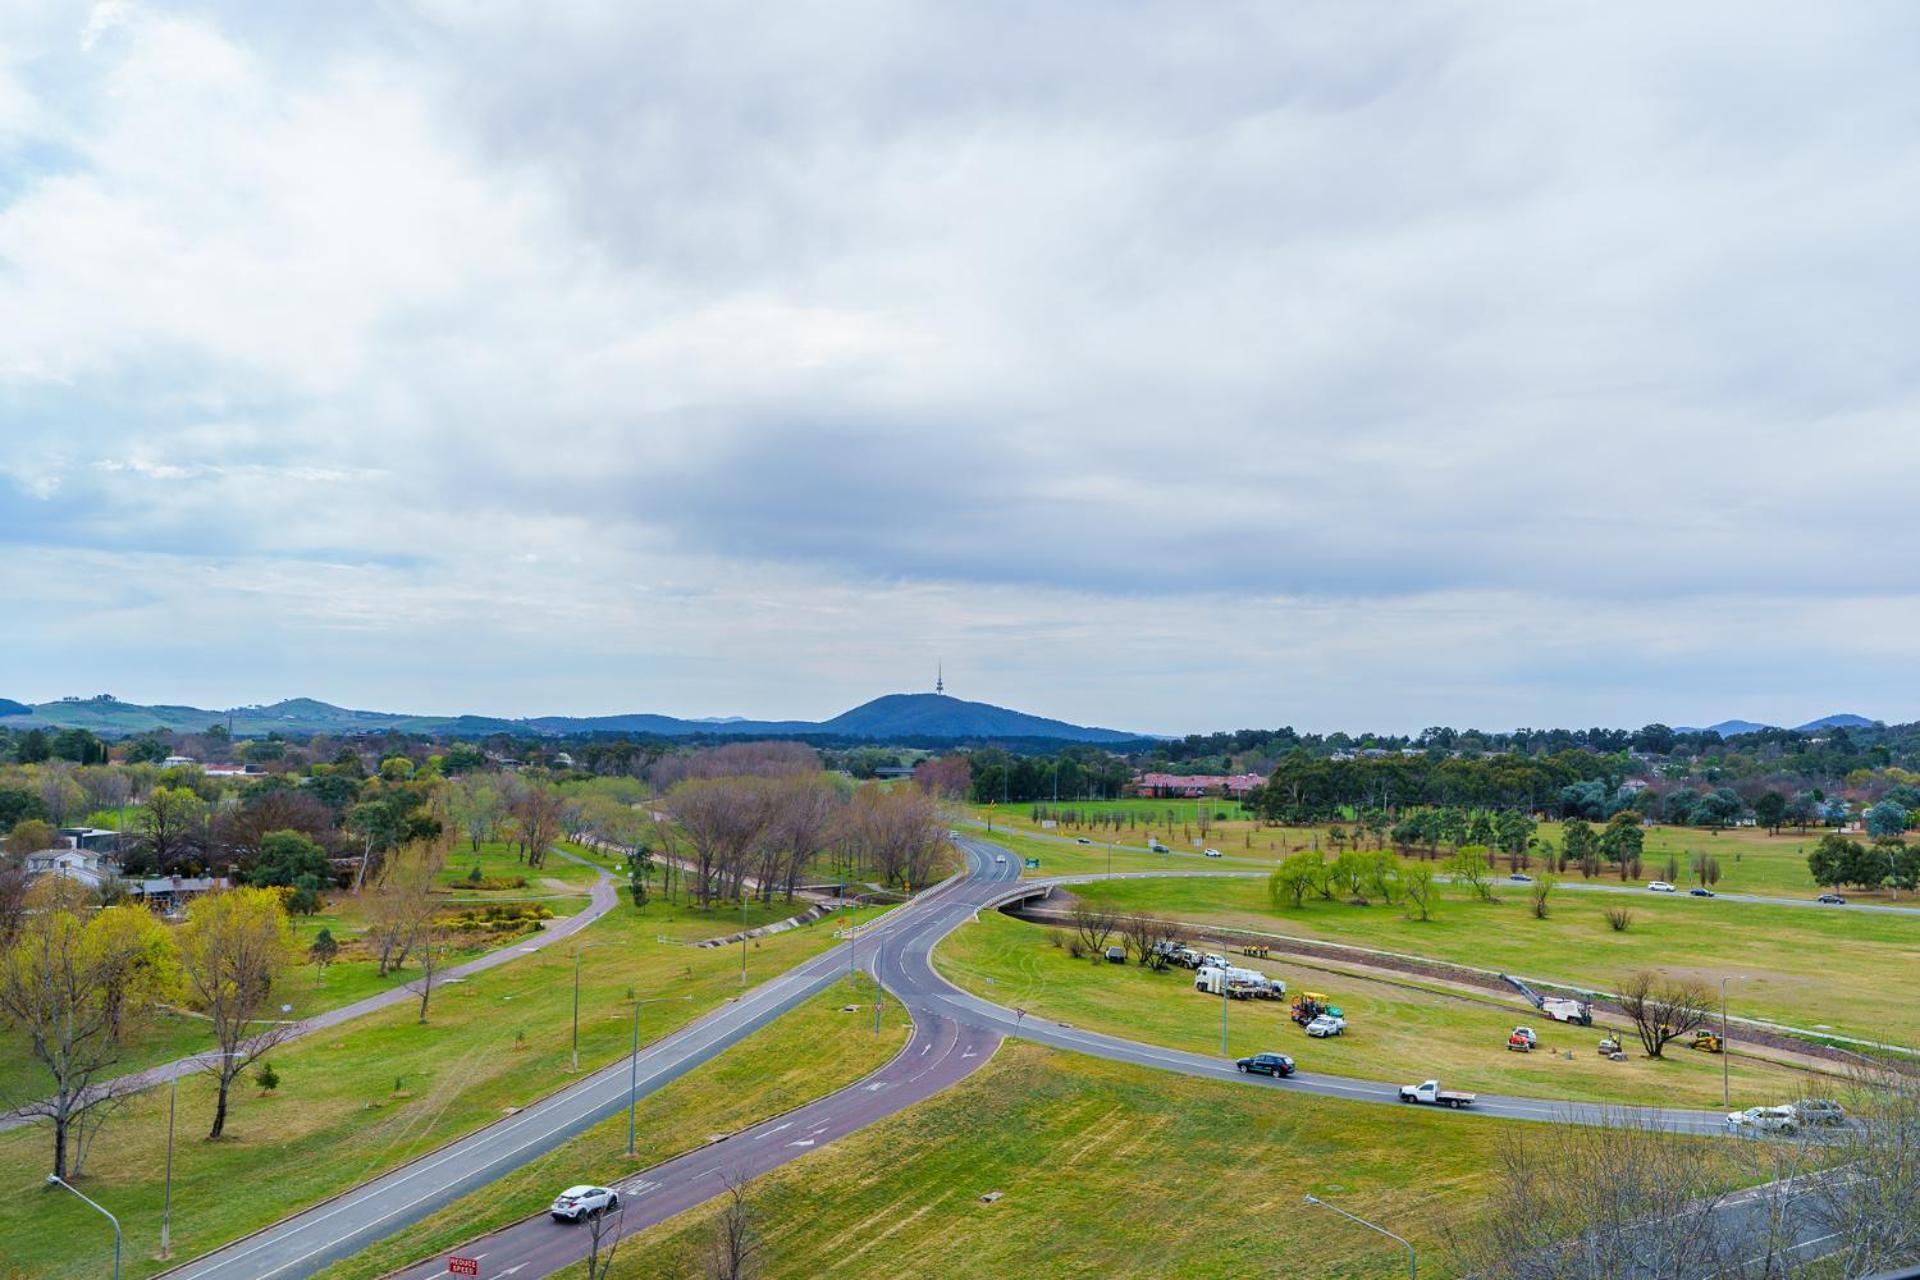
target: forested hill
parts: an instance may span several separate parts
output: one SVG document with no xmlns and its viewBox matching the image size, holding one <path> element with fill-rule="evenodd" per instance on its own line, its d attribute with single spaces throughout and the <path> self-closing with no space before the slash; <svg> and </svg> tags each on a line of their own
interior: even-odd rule
<svg viewBox="0 0 1920 1280">
<path fill-rule="evenodd" d="M 0 728 L 54 727 L 88 729 L 104 737 L 123 737 L 161 729 L 181 733 L 201 732 L 214 725 L 229 726 L 236 737 L 380 732 L 388 730 L 447 737 L 475 737 L 498 733 L 557 737 L 602 733 L 688 737 L 697 736 L 821 736 L 882 741 L 917 739 L 975 740 L 1034 739 L 1091 743 L 1137 742 L 1140 735 L 1083 726 L 938 694 L 888 694 L 825 721 L 727 719 L 700 720 L 641 713 L 593 717 L 551 716 L 517 719 L 477 716 L 434 716 L 349 709 L 307 698 L 228 709 L 129 703 L 107 696 L 32 704 L 0 700 Z"/>
</svg>

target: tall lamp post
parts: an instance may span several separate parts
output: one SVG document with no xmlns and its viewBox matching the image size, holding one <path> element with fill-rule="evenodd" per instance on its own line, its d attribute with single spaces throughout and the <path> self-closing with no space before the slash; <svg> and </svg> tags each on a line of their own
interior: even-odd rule
<svg viewBox="0 0 1920 1280">
<path fill-rule="evenodd" d="M 627 1153 L 629 1157 L 636 1155 L 637 1073 L 637 1064 L 639 1045 L 639 1029 L 640 1007 L 645 1004 L 675 1000 L 691 1001 L 693 997 L 689 994 L 681 997 L 660 997 L 635 1000 L 632 1030 L 632 1045 L 630 1063 L 630 1090 L 628 1140 Z"/>
<path fill-rule="evenodd" d="M 114 1257 L 113 1274 L 114 1280 L 120 1280 L 122 1235 L 121 1227 L 116 1217 L 102 1206 L 73 1187 L 57 1174 L 50 1173 L 47 1177 L 47 1184 L 61 1186 L 73 1193 L 84 1202 L 107 1218 L 113 1226 L 114 1236 Z"/>
<path fill-rule="evenodd" d="M 1723 1061 L 1723 1106 L 1730 1106 L 1730 1054 L 1728 1038 L 1729 1023 L 1727 1007 L 1727 983 L 1732 980 L 1745 980 L 1746 975 L 1725 975 L 1720 981 L 1720 989 L 1722 1012 L 1722 1032 L 1720 1048 Z"/>
<path fill-rule="evenodd" d="M 1407 1250 L 1410 1280 L 1417 1280 L 1417 1258 L 1414 1246 L 1404 1238 L 1378 1225 L 1328 1203 L 1309 1193 L 1304 1198 L 1306 1203 L 1326 1208 L 1350 1220 L 1397 1242 Z"/>
<path fill-rule="evenodd" d="M 579 1070 L 579 1019 L 580 997 L 581 954 L 595 944 L 589 942 L 578 945 L 575 950 L 575 960 L 573 980 L 571 1070 L 576 1074 Z"/>
</svg>

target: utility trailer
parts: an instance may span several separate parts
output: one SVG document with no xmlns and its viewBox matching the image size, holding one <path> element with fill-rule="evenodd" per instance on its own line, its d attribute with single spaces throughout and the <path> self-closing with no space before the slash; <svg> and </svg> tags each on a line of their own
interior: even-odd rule
<svg viewBox="0 0 1920 1280">
<path fill-rule="evenodd" d="M 1581 1026 L 1591 1026 L 1593 1019 L 1591 1003 L 1570 998 L 1542 995 L 1520 979 L 1506 974 L 1500 974 L 1501 978 L 1520 992 L 1525 999 L 1550 1020 Z"/>
</svg>

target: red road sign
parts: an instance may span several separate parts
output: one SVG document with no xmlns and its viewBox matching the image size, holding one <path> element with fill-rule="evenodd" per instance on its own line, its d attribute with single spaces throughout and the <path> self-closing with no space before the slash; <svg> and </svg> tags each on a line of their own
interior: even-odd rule
<svg viewBox="0 0 1920 1280">
<path fill-rule="evenodd" d="M 477 1277 L 480 1273 L 478 1259 L 455 1256 L 450 1256 L 448 1260 L 448 1274 L 471 1276 Z"/>
</svg>

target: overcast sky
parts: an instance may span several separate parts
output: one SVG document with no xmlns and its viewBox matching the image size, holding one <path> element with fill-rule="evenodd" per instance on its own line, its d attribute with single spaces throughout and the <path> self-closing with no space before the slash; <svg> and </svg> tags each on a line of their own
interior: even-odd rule
<svg viewBox="0 0 1920 1280">
<path fill-rule="evenodd" d="M 0 697 L 95 694 L 223 706 L 297 696 L 415 712 L 830 715 L 878 693 L 930 687 L 939 661 L 957 695 L 1119 728 L 1527 726 L 1920 715 L 1920 341 L 1920 84 L 1915 6 L 1184 4 L 462 2 L 173 5 L 10 0 L 0 24 Z"/>
</svg>

